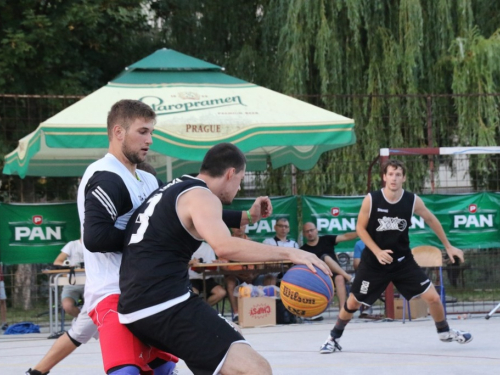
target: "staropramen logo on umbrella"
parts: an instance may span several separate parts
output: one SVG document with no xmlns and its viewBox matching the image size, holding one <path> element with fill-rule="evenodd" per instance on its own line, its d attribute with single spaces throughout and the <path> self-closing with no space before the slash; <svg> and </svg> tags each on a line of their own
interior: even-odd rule
<svg viewBox="0 0 500 375">
<path fill-rule="evenodd" d="M 246 106 L 242 101 L 241 96 L 233 96 L 214 98 L 201 98 L 200 95 L 194 92 L 184 92 L 177 95 L 170 101 L 158 96 L 145 96 L 139 99 L 141 101 L 149 105 L 156 112 L 157 116 L 169 115 L 178 113 L 205 110 L 216 108 L 232 106 Z M 179 101 L 180 97 L 183 101 Z"/>
</svg>

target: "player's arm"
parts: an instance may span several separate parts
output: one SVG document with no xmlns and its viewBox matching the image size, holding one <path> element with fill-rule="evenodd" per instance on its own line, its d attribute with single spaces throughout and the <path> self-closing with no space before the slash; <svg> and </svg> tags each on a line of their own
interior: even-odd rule
<svg viewBox="0 0 500 375">
<path fill-rule="evenodd" d="M 360 211 L 358 215 L 358 219 L 356 227 L 356 231 L 359 237 L 365 244 L 368 248 L 378 259 L 379 263 L 384 264 L 391 264 L 393 259 L 391 255 L 392 250 L 386 249 L 382 250 L 374 241 L 369 234 L 366 228 L 367 228 L 369 219 L 371 202 L 371 196 L 369 193 L 364 199 L 362 203 Z"/>
<path fill-rule="evenodd" d="M 222 205 L 219 199 L 207 189 L 193 189 L 178 198 L 177 209 L 178 215 L 184 226 L 193 235 L 205 239 L 215 252 L 218 257 L 238 261 L 274 261 L 289 260 L 297 264 L 304 264 L 314 271 L 313 264 L 331 276 L 331 272 L 326 264 L 315 255 L 298 249 L 273 246 L 267 246 L 263 244 L 230 236 L 229 230 L 222 220 Z"/>
<path fill-rule="evenodd" d="M 432 229 L 444 246 L 447 253 L 449 257 L 451 262 L 454 263 L 455 261 L 453 257 L 457 256 L 463 264 L 464 258 L 463 251 L 451 245 L 447 237 L 441 224 L 434 214 L 426 207 L 423 201 L 419 196 L 415 196 L 416 201 L 415 202 L 414 213 L 423 218 L 426 224 Z"/>
<path fill-rule="evenodd" d="M 61 252 L 56 258 L 53 264 L 56 265 L 63 265 L 63 262 L 67 259 L 68 255 L 68 254 L 65 253 L 61 251 Z"/>
<path fill-rule="evenodd" d="M 337 235 L 336 239 L 336 243 L 344 242 L 356 239 L 358 236 L 357 232 L 348 232 L 350 233 L 340 234 L 342 235 Z"/>
<path fill-rule="evenodd" d="M 84 227 L 84 236 L 83 240 L 86 248 L 92 252 L 117 252 L 123 250 L 123 244 L 125 237 L 125 231 L 115 227 L 115 223 L 118 217 L 130 211 L 133 207 L 128 190 L 123 181 L 119 176 L 114 173 L 108 172 L 97 172 L 89 180 L 85 189 L 85 211 L 83 227 Z"/>
<path fill-rule="evenodd" d="M 248 211 L 252 220 L 252 223 L 256 223 L 261 219 L 270 216 L 272 213 L 272 205 L 270 199 L 266 196 L 262 197 L 258 197 L 252 205 Z M 222 219 L 226 225 L 230 228 L 239 228 L 243 225 L 251 224 L 248 217 L 247 211 L 240 211 L 223 209 Z"/>
</svg>

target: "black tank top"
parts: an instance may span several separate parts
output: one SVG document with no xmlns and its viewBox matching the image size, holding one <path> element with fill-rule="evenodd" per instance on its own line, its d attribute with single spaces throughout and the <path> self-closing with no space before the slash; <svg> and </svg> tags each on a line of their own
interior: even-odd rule
<svg viewBox="0 0 500 375">
<path fill-rule="evenodd" d="M 411 224 L 416 196 L 412 193 L 404 191 L 399 201 L 392 203 L 387 201 L 384 196 L 382 190 L 371 192 L 371 207 L 367 230 L 374 242 L 383 250 L 389 249 L 393 251 L 393 266 L 411 253 L 409 241 L 409 228 Z M 366 260 L 371 262 L 379 263 L 374 254 L 370 251 L 364 251 L 362 255 L 365 255 Z"/>
<path fill-rule="evenodd" d="M 188 176 L 184 176 L 160 188 L 151 194 L 147 200 L 136 211 L 129 221 L 120 271 L 120 283 L 121 295 L 119 305 L 119 312 L 125 314 L 130 313 L 162 303 L 187 293 L 189 284 L 188 265 L 193 253 L 199 248 L 201 241 L 193 237 L 184 227 L 178 217 L 176 210 L 177 199 L 184 193 L 192 189 L 199 188 L 208 189 L 204 181 Z"/>
</svg>

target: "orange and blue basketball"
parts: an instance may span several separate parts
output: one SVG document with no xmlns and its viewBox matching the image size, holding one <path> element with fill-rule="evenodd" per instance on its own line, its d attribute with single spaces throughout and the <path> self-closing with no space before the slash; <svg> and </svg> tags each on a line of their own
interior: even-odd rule
<svg viewBox="0 0 500 375">
<path fill-rule="evenodd" d="M 325 311 L 334 296 L 334 289 L 331 277 L 316 267 L 316 273 L 312 272 L 306 265 L 296 265 L 289 269 L 283 277 L 280 287 L 280 294 L 282 302 L 288 311 L 295 315 L 303 317 L 310 317 L 318 315 Z"/>
</svg>

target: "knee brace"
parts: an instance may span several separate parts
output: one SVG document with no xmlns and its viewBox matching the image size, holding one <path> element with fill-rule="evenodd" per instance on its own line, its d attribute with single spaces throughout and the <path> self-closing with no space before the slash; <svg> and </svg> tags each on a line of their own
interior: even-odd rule
<svg viewBox="0 0 500 375">
<path fill-rule="evenodd" d="M 347 300 L 344 305 L 344 310 L 349 313 L 352 314 L 353 314 L 358 310 L 357 308 L 352 310 L 348 308 L 347 304 Z"/>
<path fill-rule="evenodd" d="M 119 366 L 111 368 L 113 369 L 108 370 L 108 375 L 139 375 L 140 371 L 138 367 L 131 365 L 126 365 L 122 366 Z"/>
</svg>

